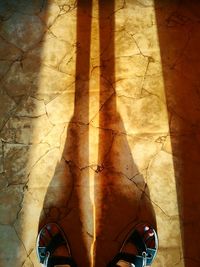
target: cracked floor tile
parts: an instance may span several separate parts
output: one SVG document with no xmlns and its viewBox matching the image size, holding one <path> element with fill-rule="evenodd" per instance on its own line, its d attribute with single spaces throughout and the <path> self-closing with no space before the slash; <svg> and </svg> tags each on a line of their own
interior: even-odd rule
<svg viewBox="0 0 200 267">
<path fill-rule="evenodd" d="M 83 1 L 67 0 L 29 1 L 19 1 L 1 1 L 0 6 L 0 196 L 0 234 L 2 241 L 0 247 L 0 267 L 12 265 L 14 260 L 16 267 L 39 267 L 35 247 L 35 242 L 39 229 L 47 222 L 57 222 L 63 229 L 68 238 L 73 256 L 80 267 L 106 267 L 108 263 L 118 252 L 127 234 L 137 222 L 146 221 L 157 228 L 159 239 L 159 251 L 153 266 L 199 267 L 199 202 L 199 123 L 200 119 L 199 106 L 199 56 L 198 52 L 200 41 L 199 12 L 192 1 L 167 1 L 139 0 Z"/>
</svg>

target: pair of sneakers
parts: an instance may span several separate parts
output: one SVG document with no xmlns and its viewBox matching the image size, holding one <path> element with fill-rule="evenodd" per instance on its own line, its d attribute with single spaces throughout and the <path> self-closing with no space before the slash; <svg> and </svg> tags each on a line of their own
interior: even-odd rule
<svg viewBox="0 0 200 267">
<path fill-rule="evenodd" d="M 125 239 L 119 252 L 112 260 L 106 267 L 143 267 L 150 266 L 155 258 L 158 248 L 158 239 L 157 234 L 153 227 L 146 223 L 141 223 L 136 225 L 132 231 L 128 235 Z M 45 267 L 75 267 L 77 266 L 71 254 L 70 248 L 66 237 L 64 233 L 60 227 L 55 223 L 48 223 L 41 229 L 38 235 L 36 245 L 36 250 L 39 262 Z"/>
</svg>

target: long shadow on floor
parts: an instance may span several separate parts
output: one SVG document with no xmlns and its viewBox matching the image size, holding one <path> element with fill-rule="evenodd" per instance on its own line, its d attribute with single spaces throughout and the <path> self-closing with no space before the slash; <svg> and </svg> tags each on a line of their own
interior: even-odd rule
<svg viewBox="0 0 200 267">
<path fill-rule="evenodd" d="M 200 92 L 199 88 L 200 66 L 200 58 L 199 54 L 200 40 L 200 27 L 199 23 L 200 15 L 200 3 L 197 1 L 187 1 L 162 1 L 155 1 L 155 8 L 162 63 L 164 82 L 170 125 L 170 131 L 172 150 L 174 161 L 174 166 L 176 177 L 176 184 L 181 225 L 182 239 L 185 267 L 194 267 L 199 266 L 200 256 L 199 252 L 200 248 L 199 236 L 200 234 L 200 193 L 199 195 L 200 182 L 199 178 L 200 148 L 199 124 L 200 120 Z"/>
<path fill-rule="evenodd" d="M 155 214 L 150 199 L 148 187 L 134 162 L 133 156 L 127 140 L 126 131 L 121 117 L 117 110 L 117 98 L 115 88 L 115 0 L 105 1 L 99 0 L 99 21 L 100 43 L 100 106 L 99 125 L 100 129 L 99 134 L 98 165 L 97 173 L 95 179 L 96 203 L 96 224 L 97 230 L 96 237 L 95 266 L 101 267 L 106 265 L 118 252 L 125 237 L 129 231 L 133 228 L 136 223 L 143 221 L 148 222 L 156 227 Z M 135 175 L 135 180 L 129 178 Z"/>
<path fill-rule="evenodd" d="M 77 10 L 77 47 L 74 113 L 67 130 L 67 137 L 62 159 L 56 167 L 55 174 L 48 189 L 44 203 L 44 208 L 41 214 L 40 227 L 46 223 L 52 221 L 59 223 L 64 229 L 69 240 L 73 256 L 78 265 L 86 267 L 91 265 L 90 248 L 95 240 L 94 266 L 102 267 L 106 265 L 118 251 L 125 235 L 138 221 L 147 221 L 156 227 L 155 217 L 148 192 L 148 188 L 141 175 L 137 175 L 137 181 L 128 179 L 125 175 L 127 171 L 133 175 L 138 173 L 137 167 L 134 163 L 130 148 L 127 140 L 122 119 L 117 111 L 115 87 L 114 32 L 115 32 L 114 1 L 99 1 L 100 54 L 100 69 L 101 73 L 100 84 L 100 119 L 98 165 L 95 175 L 95 191 L 96 229 L 89 221 L 93 223 L 94 217 L 89 195 L 89 172 L 87 167 L 89 163 L 89 75 L 90 49 L 91 19 L 92 1 L 79 0 Z"/>
<path fill-rule="evenodd" d="M 39 229 L 46 223 L 51 222 L 56 222 L 61 225 L 66 233 L 72 252 L 72 254 L 79 266 L 90 266 L 90 257 L 87 243 L 93 242 L 91 234 L 84 224 L 85 212 L 82 204 L 88 205 L 87 196 L 85 201 L 84 195 L 88 193 L 89 179 L 88 168 L 83 168 L 88 165 L 89 150 L 88 137 L 88 133 L 89 96 L 89 76 L 91 21 L 92 1 L 79 0 L 77 4 L 77 40 L 76 63 L 76 74 L 74 109 L 73 116 L 68 126 L 65 146 L 61 161 L 57 164 L 53 178 L 48 188 L 44 202 L 43 210 L 41 214 Z"/>
</svg>

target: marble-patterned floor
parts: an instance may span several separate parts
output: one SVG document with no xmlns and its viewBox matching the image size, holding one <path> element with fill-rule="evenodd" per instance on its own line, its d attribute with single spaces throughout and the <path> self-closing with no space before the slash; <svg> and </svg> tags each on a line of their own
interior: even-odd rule
<svg viewBox="0 0 200 267">
<path fill-rule="evenodd" d="M 159 251 L 153 267 L 197 267 L 200 263 L 200 192 L 200 182 L 199 177 L 200 167 L 200 74 L 200 5 L 197 1 L 143 0 L 28 0 L 2 0 L 0 4 L 0 183 L 0 266 L 39 267 L 35 249 L 35 242 L 39 229 L 47 222 L 57 222 L 65 231 L 75 260 L 80 267 L 105 267 L 119 250 L 127 233 L 139 222 L 147 222 L 157 228 L 159 239 Z"/>
</svg>

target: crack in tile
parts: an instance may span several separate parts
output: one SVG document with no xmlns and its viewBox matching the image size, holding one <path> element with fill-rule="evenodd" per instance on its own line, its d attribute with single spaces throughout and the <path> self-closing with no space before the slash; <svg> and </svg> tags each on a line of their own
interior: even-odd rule
<svg viewBox="0 0 200 267">
<path fill-rule="evenodd" d="M 154 4 L 150 4 L 150 5 L 144 3 L 143 4 L 141 0 L 136 0 L 136 2 L 144 8 L 154 7 Z"/>
<path fill-rule="evenodd" d="M 10 110 L 8 115 L 7 116 L 6 120 L 5 120 L 0 129 L 0 133 L 1 133 L 5 126 L 8 122 L 13 116 L 16 112 L 17 109 L 20 105 L 23 99 L 21 99 L 17 105 L 16 103 L 16 106 L 12 109 Z"/>
<path fill-rule="evenodd" d="M 191 19 L 185 16 L 180 14 L 178 11 L 180 8 L 181 3 L 175 12 L 174 10 L 171 14 L 170 14 L 166 20 L 166 23 L 167 27 L 174 27 L 178 25 L 179 26 L 183 26 L 189 23 L 190 21 L 191 23 Z"/>
<path fill-rule="evenodd" d="M 94 165 L 92 164 L 93 165 L 88 165 L 81 167 L 76 164 L 73 160 L 68 160 L 64 158 L 66 157 L 63 157 L 64 160 L 67 165 L 72 168 L 72 166 L 79 170 L 80 171 L 85 171 L 83 170 L 88 169 L 92 167 Z"/>
<path fill-rule="evenodd" d="M 59 5 L 60 11 L 61 14 L 64 15 L 72 11 L 77 8 L 77 1 L 73 1 L 75 2 L 71 5 L 67 4 Z"/>
<path fill-rule="evenodd" d="M 111 14 L 114 15 L 121 10 L 125 8 L 126 8 L 127 4 L 126 5 L 126 0 L 123 0 L 123 4 L 122 2 L 121 7 L 117 8 L 119 9 L 113 10 L 115 11 Z"/>
<path fill-rule="evenodd" d="M 32 261 L 30 257 L 31 252 L 32 254 L 33 249 L 28 253 L 26 249 L 25 245 L 19 235 L 14 225 L 13 224 L 13 228 L 16 234 L 24 249 L 26 253 L 27 258 L 29 258 L 29 259 L 33 266 L 34 266 Z M 24 262 L 22 265 L 23 267 Z"/>
<path fill-rule="evenodd" d="M 2 156 L 1 154 L 2 158 L 2 170 L 1 174 L 5 173 L 5 165 L 4 167 L 5 163 L 5 153 L 4 146 L 5 142 L 1 137 L 1 144 Z"/>
<path fill-rule="evenodd" d="M 104 102 L 105 103 L 102 103 L 99 109 L 91 119 L 90 118 L 89 125 L 92 125 L 92 123 L 96 116 L 98 116 L 98 115 L 104 107 L 111 99 L 111 98 L 116 96 L 116 93 L 113 89 L 113 91 Z M 98 126 L 97 128 L 99 128 Z"/>
<path fill-rule="evenodd" d="M 179 54 L 172 65 L 168 65 L 170 66 L 170 69 L 175 69 L 176 67 L 176 65 L 178 65 L 184 55 L 185 52 L 189 45 L 190 39 L 191 41 L 192 31 L 189 31 L 188 34 L 187 39 L 185 43 L 185 44 L 182 49 L 179 53 Z"/>
</svg>

